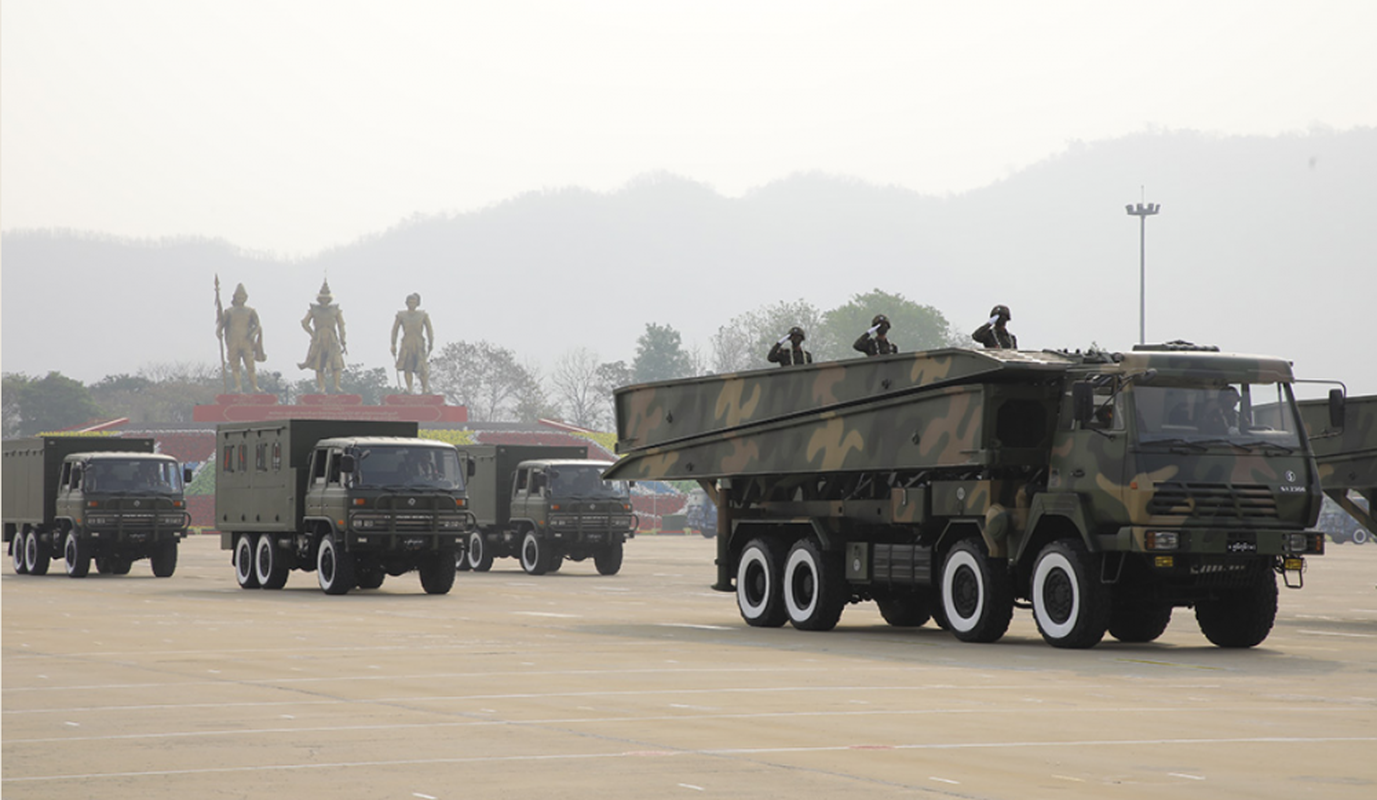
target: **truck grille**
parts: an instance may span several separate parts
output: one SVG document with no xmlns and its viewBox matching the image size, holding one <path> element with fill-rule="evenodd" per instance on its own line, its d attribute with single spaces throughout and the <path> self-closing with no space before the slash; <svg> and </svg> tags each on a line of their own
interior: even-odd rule
<svg viewBox="0 0 1377 800">
<path fill-rule="evenodd" d="M 1184 482 L 1164 482 L 1156 484 L 1154 495 L 1148 504 L 1148 513 L 1155 515 L 1179 515 L 1210 518 L 1227 517 L 1257 519 L 1275 519 L 1277 515 L 1276 503 L 1272 491 L 1264 485 Z"/>
</svg>

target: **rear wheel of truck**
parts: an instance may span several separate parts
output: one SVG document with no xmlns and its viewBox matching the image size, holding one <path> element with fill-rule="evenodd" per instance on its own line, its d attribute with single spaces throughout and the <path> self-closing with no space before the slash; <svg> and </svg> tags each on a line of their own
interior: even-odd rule
<svg viewBox="0 0 1377 800">
<path fill-rule="evenodd" d="M 548 543 L 544 542 L 533 530 L 527 530 L 523 537 L 520 554 L 521 566 L 526 573 L 532 575 L 542 575 L 551 570 L 551 559 L 552 553 Z"/>
<path fill-rule="evenodd" d="M 67 576 L 75 578 L 85 578 L 89 573 L 91 562 L 90 543 L 83 541 L 76 530 L 68 531 L 65 539 L 63 552 Z"/>
<path fill-rule="evenodd" d="M 599 575 L 614 575 L 618 573 L 623 563 L 624 543 L 620 542 L 614 542 L 594 554 L 594 562 Z"/>
<path fill-rule="evenodd" d="M 959 639 L 966 642 L 987 643 L 995 642 L 1005 634 L 1012 618 L 1013 594 L 1003 559 L 992 559 L 987 555 L 983 542 L 977 539 L 966 539 L 957 543 L 948 553 L 943 563 L 941 590 L 942 605 L 948 628 Z"/>
<path fill-rule="evenodd" d="M 160 578 L 170 577 L 175 573 L 178 557 L 178 543 L 174 540 L 162 544 L 156 547 L 150 558 L 153 576 Z"/>
<path fill-rule="evenodd" d="M 1113 601 L 1108 628 L 1109 634 L 1119 641 L 1127 643 L 1144 643 L 1154 641 L 1164 633 L 1170 622 L 1173 607 L 1165 603 L 1146 601 L 1135 601 L 1116 597 Z"/>
<path fill-rule="evenodd" d="M 447 594 L 452 588 L 456 575 L 456 561 L 454 555 L 449 552 L 441 552 L 421 565 L 419 571 L 421 584 L 426 594 Z"/>
<path fill-rule="evenodd" d="M 780 586 L 783 560 L 780 546 L 770 539 L 756 538 L 747 543 L 739 558 L 736 581 L 736 593 L 740 615 L 752 627 L 779 627 L 789 621 Z"/>
<path fill-rule="evenodd" d="M 30 531 L 24 538 L 24 554 L 26 570 L 29 574 L 37 576 L 45 575 L 49 568 L 51 555 L 46 544 L 40 540 L 38 532 Z"/>
<path fill-rule="evenodd" d="M 1089 554 L 1080 540 L 1064 539 L 1049 543 L 1040 552 L 1034 566 L 1031 591 L 1031 599 L 1037 627 L 1047 643 L 1058 648 L 1090 648 L 1102 640 L 1110 620 L 1110 597 L 1106 586 L 1099 580 L 1099 560 Z"/>
<path fill-rule="evenodd" d="M 16 532 L 13 536 L 10 543 L 10 547 L 12 559 L 12 564 L 14 572 L 19 575 L 27 574 L 28 570 L 25 561 L 25 544 L 27 537 L 25 533 L 21 532 Z"/>
<path fill-rule="evenodd" d="M 1353 531 L 1351 538 L 1352 542 L 1359 545 L 1367 543 L 1371 538 L 1367 530 L 1360 528 Z"/>
<path fill-rule="evenodd" d="M 274 537 L 269 534 L 260 534 L 256 542 L 253 561 L 255 578 L 260 587 L 266 589 L 281 589 L 287 581 L 290 570 L 286 562 L 285 554 L 277 547 Z"/>
<path fill-rule="evenodd" d="M 1274 623 L 1278 605 L 1278 595 L 1274 573 L 1268 572 L 1250 586 L 1238 589 L 1220 590 L 1217 598 L 1198 601 L 1195 607 L 1195 614 L 1202 633 L 1216 646 L 1231 648 L 1244 648 L 1256 646 L 1266 639 Z"/>
<path fill-rule="evenodd" d="M 795 542 L 785 559 L 781 585 L 785 608 L 790 622 L 796 629 L 810 631 L 825 631 L 833 629 L 837 625 L 849 595 L 844 576 L 844 565 L 839 558 L 822 550 L 821 546 L 810 537 Z"/>
<path fill-rule="evenodd" d="M 883 618 L 888 625 L 895 627 L 922 627 L 931 617 L 931 604 L 928 594 L 920 591 L 894 592 L 876 597 L 876 602 Z"/>
<path fill-rule="evenodd" d="M 248 534 L 240 534 L 235 537 L 235 544 L 233 554 L 233 562 L 235 569 L 237 582 L 240 588 L 247 589 L 259 588 L 259 584 L 255 568 L 254 545 L 252 536 Z"/>
<path fill-rule="evenodd" d="M 469 535 L 467 550 L 465 557 L 470 568 L 477 572 L 485 572 L 490 571 L 494 558 L 482 534 L 476 532 Z"/>
<path fill-rule="evenodd" d="M 356 578 L 353 557 L 339 546 L 333 532 L 325 535 L 318 546 L 317 555 L 317 574 L 320 587 L 327 595 L 344 595 L 356 585 Z"/>
</svg>

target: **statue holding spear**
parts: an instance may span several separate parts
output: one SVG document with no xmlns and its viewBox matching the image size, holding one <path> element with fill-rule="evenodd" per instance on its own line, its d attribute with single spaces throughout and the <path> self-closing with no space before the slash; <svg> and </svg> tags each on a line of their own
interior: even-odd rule
<svg viewBox="0 0 1377 800">
<path fill-rule="evenodd" d="M 237 286 L 233 296 L 231 308 L 227 311 L 222 308 L 219 295 L 219 283 L 217 274 L 216 279 L 217 335 L 220 339 L 223 373 L 228 350 L 228 366 L 233 377 L 234 393 L 242 393 L 241 371 L 247 374 L 248 383 L 253 393 L 261 393 L 256 378 L 256 362 L 266 361 L 263 345 L 263 333 L 256 310 L 246 305 L 247 293 L 242 283 Z"/>
</svg>

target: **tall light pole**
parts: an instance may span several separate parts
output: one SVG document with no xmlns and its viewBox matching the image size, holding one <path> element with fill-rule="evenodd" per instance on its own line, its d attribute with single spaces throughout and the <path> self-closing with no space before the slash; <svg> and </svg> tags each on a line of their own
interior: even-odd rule
<svg viewBox="0 0 1377 800">
<path fill-rule="evenodd" d="M 1138 216 L 1140 223 L 1140 344 L 1146 344 L 1145 335 L 1145 225 L 1147 217 L 1159 213 L 1160 204 L 1147 204 L 1141 203 L 1126 205 L 1126 210 L 1129 215 Z"/>
</svg>

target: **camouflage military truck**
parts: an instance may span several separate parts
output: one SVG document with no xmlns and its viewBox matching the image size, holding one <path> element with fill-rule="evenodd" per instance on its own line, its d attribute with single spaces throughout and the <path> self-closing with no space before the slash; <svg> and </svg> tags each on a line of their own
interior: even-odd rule
<svg viewBox="0 0 1377 800">
<path fill-rule="evenodd" d="M 447 594 L 453 586 L 456 561 L 473 518 L 466 506 L 464 463 L 454 445 L 417 438 L 417 423 L 294 419 L 221 425 L 217 431 L 216 514 L 222 549 L 231 550 L 237 581 L 242 588 L 281 589 L 292 570 L 315 571 L 321 589 L 328 594 L 344 594 L 355 588 L 378 589 L 387 577 L 417 570 L 426 594 Z"/>
<path fill-rule="evenodd" d="M 45 575 L 53 558 L 64 559 L 69 577 L 87 577 L 93 560 L 100 574 L 128 574 L 134 561 L 149 558 L 156 577 L 169 577 L 175 572 L 179 542 L 186 534 L 190 520 L 183 494 L 184 481 L 191 477 L 174 458 L 154 453 L 154 440 L 84 436 L 49 436 L 5 441 L 3 447 L 3 535 L 10 548 L 14 571 L 19 574 Z"/>
<path fill-rule="evenodd" d="M 620 460 L 604 477 L 623 479 L 695 479 L 719 508 L 716 590 L 733 591 L 747 624 L 825 630 L 836 626 L 846 603 L 873 600 L 888 623 L 919 627 L 932 618 L 964 641 L 993 642 L 1005 634 L 1017 600 L 1028 600 L 1043 639 L 1057 647 L 1092 647 L 1108 632 L 1124 642 L 1147 642 L 1163 634 L 1175 607 L 1193 607 L 1203 634 L 1220 647 L 1249 647 L 1266 639 L 1278 610 L 1277 574 L 1299 586 L 1306 556 L 1323 553 L 1323 535 L 1310 531 L 1322 501 L 1314 459 L 1295 411 L 1290 364 L 1281 359 L 1208 352 L 1173 343 L 1119 354 L 948 349 L 622 387 L 615 394 Z M 1271 426 L 1252 421 L 1251 409 L 1270 402 L 1286 409 Z"/>
<path fill-rule="evenodd" d="M 1348 533 L 1347 540 L 1362 544 L 1377 535 L 1377 517 L 1373 514 L 1377 506 L 1377 395 L 1346 398 L 1342 419 L 1331 419 L 1329 412 L 1330 400 L 1309 400 L 1299 403 L 1300 414 L 1307 430 L 1318 464 L 1320 480 L 1323 490 L 1357 525 L 1343 525 L 1340 529 Z"/>
<path fill-rule="evenodd" d="M 518 557 L 525 573 L 537 575 L 558 571 L 565 559 L 580 561 L 592 557 L 599 574 L 612 575 L 621 569 L 625 539 L 634 536 L 636 523 L 626 482 L 602 480 L 601 474 L 608 462 L 588 460 L 586 447 L 490 445 L 466 447 L 464 451 L 475 465 L 468 493 L 478 528 L 470 534 L 463 567 L 486 572 L 497 557 Z"/>
</svg>

